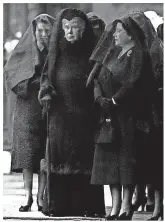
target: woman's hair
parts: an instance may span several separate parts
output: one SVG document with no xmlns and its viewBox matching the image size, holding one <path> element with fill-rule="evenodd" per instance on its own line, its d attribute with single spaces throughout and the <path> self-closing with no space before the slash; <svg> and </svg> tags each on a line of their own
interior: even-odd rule
<svg viewBox="0 0 165 222">
<path fill-rule="evenodd" d="M 127 33 L 127 34 L 133 38 L 134 37 L 129 27 L 125 25 L 122 21 L 118 21 L 117 23 L 121 23 L 122 25 L 122 26 Z M 116 23 L 116 25 L 117 25 L 117 24 Z"/>
<path fill-rule="evenodd" d="M 47 24 L 51 26 L 52 26 L 47 16 L 41 15 L 43 16 L 39 16 L 35 19 L 34 23 L 35 21 L 35 27 L 34 28 L 35 30 L 33 31 L 36 31 L 36 27 L 38 23 L 42 23 Z"/>
<path fill-rule="evenodd" d="M 160 39 L 163 41 L 163 37 L 164 27 L 163 23 L 161 24 L 157 27 L 157 33 Z"/>
<path fill-rule="evenodd" d="M 115 31 L 115 28 L 117 24 L 117 23 L 121 23 L 123 28 L 125 29 L 128 35 L 132 37 L 132 39 L 136 41 L 136 43 L 140 43 L 143 47 L 144 46 L 146 45 L 145 40 L 145 35 L 143 31 L 137 23 L 130 17 L 129 17 L 125 19 L 119 19 L 115 20 L 114 24 L 113 25 Z"/>
</svg>

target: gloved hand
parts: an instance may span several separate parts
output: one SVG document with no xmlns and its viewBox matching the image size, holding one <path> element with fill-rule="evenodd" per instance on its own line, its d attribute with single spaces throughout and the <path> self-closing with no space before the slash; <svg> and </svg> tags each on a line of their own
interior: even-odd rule
<svg viewBox="0 0 165 222">
<path fill-rule="evenodd" d="M 113 105 L 112 99 L 107 98 L 100 96 L 98 98 L 97 96 L 96 102 L 98 102 L 102 108 L 107 110 L 108 108 L 110 110 L 114 104 Z"/>
<path fill-rule="evenodd" d="M 51 102 L 51 98 L 50 95 L 46 94 L 48 95 L 46 95 L 40 100 L 41 102 L 41 104 L 43 108 L 43 113 L 49 112 L 48 111 L 50 107 Z"/>
<path fill-rule="evenodd" d="M 49 95 L 51 98 L 52 95 L 50 90 L 50 86 L 43 86 L 45 87 L 41 87 L 38 94 L 38 99 L 41 105 L 43 106 L 42 98 L 44 98 L 44 97 Z"/>
<path fill-rule="evenodd" d="M 42 114 L 44 118 L 45 115 L 48 111 L 50 107 L 51 97 L 48 93 L 48 87 L 43 87 L 45 88 L 41 88 L 38 95 L 38 99 L 40 103 L 40 105 L 41 105 L 43 109 L 42 110 Z"/>
<path fill-rule="evenodd" d="M 50 95 L 45 95 L 40 101 L 41 106 L 42 104 L 42 116 L 44 119 L 44 117 L 49 110 L 51 102 L 51 98 Z"/>
</svg>

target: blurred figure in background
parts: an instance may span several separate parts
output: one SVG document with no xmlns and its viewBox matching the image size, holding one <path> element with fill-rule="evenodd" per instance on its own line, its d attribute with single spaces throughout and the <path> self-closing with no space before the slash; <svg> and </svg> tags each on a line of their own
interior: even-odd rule
<svg viewBox="0 0 165 222">
<path fill-rule="evenodd" d="M 54 23 L 54 18 L 46 14 L 41 14 L 33 20 L 25 33 L 22 37 L 12 53 L 4 68 L 4 73 L 6 78 L 6 82 L 8 90 L 12 90 L 16 95 L 16 105 L 14 113 L 13 133 L 12 154 L 12 161 L 11 168 L 13 172 L 23 172 L 23 177 L 25 192 L 25 198 L 23 203 L 19 210 L 19 211 L 24 212 L 29 211 L 33 202 L 32 194 L 33 178 L 33 173 L 38 173 L 40 169 L 40 160 L 44 157 L 46 136 L 46 126 L 42 114 L 42 110 L 37 98 L 40 84 L 41 71 L 47 55 L 49 42 L 53 23 Z M 39 174 L 38 190 L 37 199 L 38 210 L 42 210 L 42 199 L 45 186 L 45 179 L 44 175 Z"/>
<path fill-rule="evenodd" d="M 146 210 L 147 211 L 152 212 L 154 208 L 154 189 L 152 185 L 150 184 L 146 184 L 146 160 L 150 155 L 150 147 L 148 147 L 147 142 L 150 135 L 150 131 L 146 130 L 145 131 L 145 126 L 140 128 L 136 128 L 136 135 L 137 141 L 136 139 L 137 153 L 137 183 L 134 195 L 133 202 L 134 210 L 138 210 L 141 205 L 141 209 L 143 212 L 145 208 Z M 137 22 L 142 29 L 145 35 L 146 39 L 146 45 L 149 51 L 150 51 L 152 45 L 157 35 L 153 25 L 149 18 L 142 12 L 141 11 L 137 11 L 130 14 L 133 19 Z M 147 197 L 145 192 L 147 186 Z M 140 172 L 144 172 L 143 174 Z"/>
<path fill-rule="evenodd" d="M 150 147 L 149 149 L 150 151 L 150 155 L 147 161 L 148 161 L 148 175 L 147 173 L 149 183 L 153 186 L 154 190 L 154 201 L 155 205 L 153 210 L 153 214 L 151 218 L 148 220 L 157 220 L 162 219 L 163 221 L 163 49 L 164 45 L 163 40 L 163 24 L 160 24 L 157 28 L 157 36 L 154 40 L 152 44 L 150 52 L 152 61 L 152 65 L 155 78 L 156 82 L 156 91 L 157 89 L 155 100 L 155 110 L 154 115 L 156 119 L 157 125 L 149 143 Z"/>
<path fill-rule="evenodd" d="M 163 17 L 159 16 L 155 11 L 145 11 L 144 13 L 146 17 L 150 19 L 151 23 L 152 23 L 155 30 L 156 32 L 158 27 L 158 26 L 163 23 Z"/>
<path fill-rule="evenodd" d="M 89 12 L 88 14 L 87 12 L 87 16 L 92 26 L 94 33 L 96 37 L 96 43 L 95 43 L 96 45 L 99 40 L 101 36 L 104 31 L 105 27 L 105 22 L 102 20 L 104 19 L 102 19 L 93 12 Z"/>
</svg>

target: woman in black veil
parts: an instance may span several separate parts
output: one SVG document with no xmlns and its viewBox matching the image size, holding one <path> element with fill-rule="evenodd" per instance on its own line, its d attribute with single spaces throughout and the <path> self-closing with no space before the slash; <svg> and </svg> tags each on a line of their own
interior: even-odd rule
<svg viewBox="0 0 165 222">
<path fill-rule="evenodd" d="M 43 203 L 43 194 L 45 186 L 45 177 L 40 170 L 40 160 L 44 157 L 46 136 L 46 127 L 45 120 L 42 116 L 42 109 L 38 100 L 38 95 L 40 84 L 41 72 L 47 56 L 48 48 L 52 27 L 55 19 L 47 14 L 41 14 L 33 19 L 28 28 L 13 51 L 4 68 L 4 74 L 6 78 L 6 85 L 8 89 L 13 91 L 16 96 L 16 102 L 14 110 L 13 131 L 12 151 L 11 154 L 12 158 L 11 167 L 12 172 L 23 172 L 23 177 L 25 193 L 25 198 L 24 202 L 19 209 L 20 212 L 30 211 L 33 201 L 32 186 L 33 188 L 33 173 L 39 173 L 38 182 L 38 190 L 37 199 L 38 211 L 41 211 Z"/>
<path fill-rule="evenodd" d="M 153 212 L 155 216 L 159 210 L 159 207 L 156 207 L 158 210 L 155 211 L 154 210 L 154 205 L 156 205 L 154 199 L 154 194 L 155 184 L 162 184 L 163 173 L 162 172 L 163 167 L 162 160 L 163 153 L 162 144 L 163 140 L 161 135 L 162 133 L 160 129 L 162 127 L 157 127 L 158 130 L 151 134 L 147 134 L 143 131 L 137 130 L 137 137 L 138 161 L 142 162 L 144 159 L 143 164 L 139 164 L 138 172 L 146 171 L 143 175 L 140 172 L 137 176 L 137 185 L 135 191 L 135 195 L 133 200 L 133 204 L 136 211 L 142 205 L 142 210 L 146 209 L 146 211 Z M 161 41 L 156 32 L 150 20 L 145 15 L 143 12 L 135 12 L 130 14 L 133 19 L 137 22 L 142 29 L 145 35 L 146 39 L 146 44 L 148 49 L 150 53 L 152 65 L 152 70 L 154 74 L 155 79 L 156 93 L 155 101 L 153 101 L 153 114 L 154 118 L 159 115 L 159 121 L 162 122 L 162 114 L 163 108 L 162 104 L 163 99 L 162 95 L 163 75 L 163 51 Z M 142 148 L 145 152 L 142 158 L 141 152 Z M 147 199 L 145 193 L 146 185 L 147 183 Z M 154 146 L 158 147 L 156 154 Z M 153 162 L 156 162 L 156 165 L 154 165 L 154 169 L 152 169 L 153 165 Z M 153 174 L 154 171 L 159 173 Z M 147 164 L 145 163 L 147 159 Z M 148 141 L 146 145 L 146 141 Z"/>
<path fill-rule="evenodd" d="M 132 218 L 133 210 L 131 205 L 133 192 L 136 182 L 137 167 L 136 156 L 136 129 L 139 128 L 148 132 L 153 125 L 152 117 L 151 100 L 152 96 L 151 91 L 154 81 L 152 74 L 150 57 L 146 45 L 144 33 L 134 20 L 129 16 L 116 20 L 107 27 L 90 59 L 96 63 L 87 81 L 87 87 L 94 79 L 94 87 L 95 103 L 100 112 L 100 130 L 97 136 L 91 183 L 95 184 L 110 185 L 112 200 L 112 210 L 110 215 L 106 219 L 113 220 L 129 220 Z M 121 198 L 121 191 L 123 187 L 123 198 Z"/>
<path fill-rule="evenodd" d="M 141 205 L 141 209 L 143 212 L 145 207 L 146 211 L 152 211 L 154 206 L 154 190 L 152 185 L 150 184 L 146 184 L 147 182 L 146 178 L 141 173 L 144 169 L 144 167 L 146 171 L 145 161 L 150 155 L 150 146 L 146 144 L 149 134 L 143 130 L 137 129 L 136 132 L 137 141 L 136 139 L 137 152 L 137 161 L 142 163 L 144 164 L 138 164 L 138 170 L 136 171 L 140 172 L 137 175 L 137 185 L 136 185 L 134 194 L 133 201 L 134 210 L 138 210 Z M 134 12 L 129 14 L 133 19 L 140 27 L 143 31 L 145 36 L 146 41 L 146 45 L 149 51 L 150 51 L 152 44 L 156 37 L 156 32 L 150 20 L 150 19 L 145 16 L 144 12 L 140 11 L 136 11 Z M 147 186 L 147 198 L 145 192 Z M 141 154 L 143 149 L 143 158 Z"/>
<path fill-rule="evenodd" d="M 158 123 L 156 128 L 150 139 L 149 144 L 149 153 L 150 155 L 148 159 L 147 167 L 147 171 L 148 173 L 146 178 L 147 182 L 151 184 L 151 185 L 154 189 L 154 206 L 152 210 L 152 217 L 148 220 L 158 220 L 161 218 L 163 221 L 163 46 L 163 24 L 160 24 L 157 29 L 157 35 L 152 44 L 150 51 L 154 75 L 156 82 L 156 97 L 154 115 L 156 114 Z M 156 146 L 156 151 L 155 149 Z"/>
<path fill-rule="evenodd" d="M 48 60 L 42 76 L 41 87 L 39 98 L 44 108 L 47 109 L 48 102 L 47 98 L 48 94 L 50 99 L 49 120 L 49 132 L 51 163 L 50 186 L 50 210 L 48 205 L 47 194 L 48 190 L 46 190 L 43 213 L 55 216 L 82 216 L 86 215 L 90 216 L 101 215 L 105 215 L 104 200 L 104 196 L 103 187 L 90 185 L 90 179 L 94 149 L 94 129 L 93 108 L 92 104 L 93 98 L 93 92 L 85 86 L 86 80 L 91 68 L 89 61 L 90 56 L 94 47 L 95 41 L 94 33 L 86 15 L 80 10 L 70 8 L 61 11 L 56 18 L 56 21 L 53 27 L 48 56 Z"/>
</svg>

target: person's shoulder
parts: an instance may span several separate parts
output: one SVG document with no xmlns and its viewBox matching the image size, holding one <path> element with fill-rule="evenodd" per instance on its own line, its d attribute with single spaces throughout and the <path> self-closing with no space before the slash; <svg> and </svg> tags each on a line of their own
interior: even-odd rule
<svg viewBox="0 0 165 222">
<path fill-rule="evenodd" d="M 146 55 L 148 53 L 146 49 L 142 47 L 135 46 L 131 49 L 132 53 L 131 52 L 133 58 L 134 57 L 136 59 L 140 58 L 140 59 Z"/>
<path fill-rule="evenodd" d="M 157 38 L 156 37 L 152 43 L 150 51 L 151 54 L 156 52 L 160 52 L 158 51 L 162 50 L 160 43 L 160 41 L 158 37 Z"/>
</svg>

